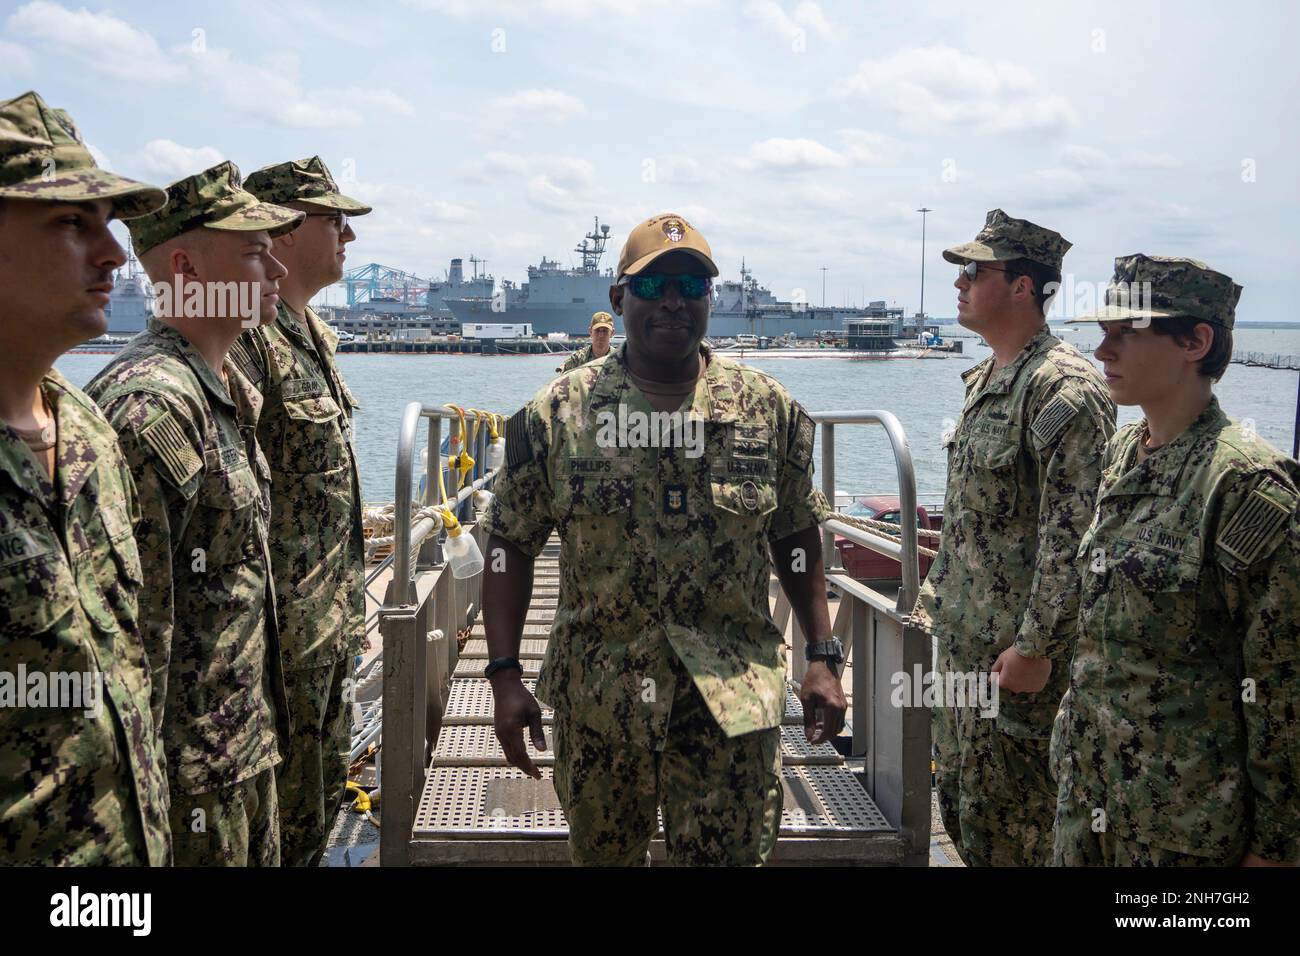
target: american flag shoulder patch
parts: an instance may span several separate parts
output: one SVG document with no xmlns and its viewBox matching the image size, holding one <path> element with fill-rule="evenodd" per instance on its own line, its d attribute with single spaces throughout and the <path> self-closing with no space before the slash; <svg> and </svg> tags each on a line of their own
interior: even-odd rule
<svg viewBox="0 0 1300 956">
<path fill-rule="evenodd" d="M 790 442 L 787 452 L 787 461 L 802 473 L 807 472 L 811 462 L 814 447 L 816 426 L 814 422 L 799 404 L 795 403 Z"/>
<path fill-rule="evenodd" d="M 184 485 L 202 469 L 203 462 L 191 445 L 180 426 L 169 411 L 140 431 L 140 437 L 157 455 L 165 475 L 179 487 Z"/>
<path fill-rule="evenodd" d="M 507 471 L 512 471 L 518 466 L 531 460 L 533 456 L 531 444 L 527 432 L 528 425 L 527 406 L 523 406 L 506 422 L 506 447 Z"/>
<path fill-rule="evenodd" d="M 1297 494 L 1273 479 L 1267 477 L 1234 512 L 1221 529 L 1215 543 L 1226 555 L 1245 566 L 1249 566 L 1274 545 L 1280 533 L 1290 519 L 1297 505 Z"/>
<path fill-rule="evenodd" d="M 1041 445 L 1050 445 L 1079 411 L 1079 407 L 1073 403 L 1065 395 L 1057 395 L 1042 410 L 1034 420 L 1031 426 L 1031 432 Z"/>
<path fill-rule="evenodd" d="M 241 335 L 232 346 L 229 352 L 231 358 L 244 376 L 261 392 L 264 374 L 251 349 L 245 335 Z"/>
</svg>

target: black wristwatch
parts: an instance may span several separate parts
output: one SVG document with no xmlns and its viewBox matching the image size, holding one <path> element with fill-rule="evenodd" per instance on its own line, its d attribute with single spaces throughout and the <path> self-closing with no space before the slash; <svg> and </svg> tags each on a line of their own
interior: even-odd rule
<svg viewBox="0 0 1300 956">
<path fill-rule="evenodd" d="M 807 644 L 805 648 L 805 659 L 810 662 L 819 658 L 826 658 L 829 662 L 839 665 L 843 665 L 845 658 L 843 643 L 837 638 L 833 636 L 830 640 L 821 642 Z"/>
<path fill-rule="evenodd" d="M 497 672 L 503 669 L 510 668 L 516 668 L 522 672 L 523 668 L 519 661 L 514 657 L 500 657 L 490 661 L 485 668 L 483 673 L 485 678 L 490 678 Z"/>
</svg>

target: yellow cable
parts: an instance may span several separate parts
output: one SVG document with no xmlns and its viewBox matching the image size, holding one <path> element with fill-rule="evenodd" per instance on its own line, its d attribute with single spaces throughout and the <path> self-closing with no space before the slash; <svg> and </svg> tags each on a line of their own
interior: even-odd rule
<svg viewBox="0 0 1300 956">
<path fill-rule="evenodd" d="M 349 780 L 346 784 L 346 790 L 354 792 L 358 795 L 350 807 L 354 812 L 368 814 L 371 809 L 371 803 L 369 795 L 356 781 Z"/>
</svg>

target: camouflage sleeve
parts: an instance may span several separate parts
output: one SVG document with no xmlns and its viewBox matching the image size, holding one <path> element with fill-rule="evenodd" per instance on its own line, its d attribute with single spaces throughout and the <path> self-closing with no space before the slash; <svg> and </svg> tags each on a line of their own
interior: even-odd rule
<svg viewBox="0 0 1300 956">
<path fill-rule="evenodd" d="M 1030 658 L 1047 657 L 1067 662 L 1073 650 L 1080 584 L 1076 555 L 1080 540 L 1092 520 L 1101 473 L 1104 452 L 1115 427 L 1115 407 L 1100 385 L 1085 380 L 1066 379 L 1040 402 L 1031 420 L 1028 437 L 1039 464 L 1039 511 L 1036 562 L 1030 595 L 1015 642 L 1018 652 Z"/>
<path fill-rule="evenodd" d="M 162 727 L 167 690 L 167 681 L 174 624 L 173 554 L 188 518 L 199 480 L 197 471 L 180 481 L 192 464 L 171 442 L 185 442 L 191 455 L 198 456 L 201 445 L 197 430 L 181 412 L 158 396 L 133 394 L 106 403 L 103 409 L 118 434 L 120 447 L 134 483 L 138 512 L 136 536 L 144 582 L 139 595 L 139 620 L 152 681 L 151 705 L 155 727 Z"/>
<path fill-rule="evenodd" d="M 1213 534 L 1214 558 L 1221 571 L 1228 608 L 1242 635 L 1243 706 L 1247 735 L 1248 772 L 1253 794 L 1254 819 L 1250 850 L 1266 859 L 1281 862 L 1300 862 L 1300 751 L 1295 742 L 1300 739 L 1300 584 L 1296 570 L 1300 565 L 1300 515 L 1295 485 L 1278 474 L 1239 475 L 1224 492 L 1218 525 Z"/>
<path fill-rule="evenodd" d="M 771 542 L 777 542 L 824 521 L 831 510 L 822 492 L 815 490 L 812 483 L 813 469 L 812 460 L 816 431 L 815 423 L 798 403 L 787 396 L 788 423 L 782 444 L 782 460 L 778 462 L 779 478 L 776 510 L 769 528 L 768 537 Z"/>
<path fill-rule="evenodd" d="M 551 504 L 553 499 L 547 464 L 548 435 L 545 422 L 537 409 L 539 400 L 535 399 L 510 418 L 506 426 L 506 462 L 504 472 L 497 478 L 492 502 L 484 519 L 485 530 L 509 541 L 534 558 L 539 555 L 554 526 Z"/>
</svg>

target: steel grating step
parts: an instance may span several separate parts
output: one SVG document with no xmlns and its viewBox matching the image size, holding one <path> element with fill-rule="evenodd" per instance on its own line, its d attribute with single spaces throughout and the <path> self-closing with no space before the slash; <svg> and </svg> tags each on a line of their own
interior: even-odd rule
<svg viewBox="0 0 1300 956">
<path fill-rule="evenodd" d="M 442 721 L 444 727 L 465 724 L 493 724 L 493 695 L 490 683 L 485 679 L 458 678 L 451 682 L 447 703 Z M 553 712 L 549 707 L 542 705 L 542 718 L 545 723 L 552 722 Z M 530 692 L 535 692 L 536 679 L 527 679 L 522 682 Z"/>
<path fill-rule="evenodd" d="M 429 770 L 414 820 L 413 841 L 476 839 L 567 838 L 567 824 L 552 784 L 552 767 L 543 767 L 541 780 L 533 780 L 516 768 L 479 766 L 471 767 L 434 767 Z M 846 767 L 786 767 L 781 770 L 784 794 L 780 836 L 784 837 L 825 837 L 894 832 L 890 825 L 851 772 Z"/>
<path fill-rule="evenodd" d="M 491 721 L 473 723 L 466 721 L 452 724 L 445 719 L 431 763 L 433 767 L 507 766 L 506 761 Z M 782 765 L 787 766 L 831 766 L 843 764 L 843 757 L 828 743 L 813 747 L 806 740 L 801 726 L 781 726 L 780 731 Z M 553 765 L 554 757 L 548 736 L 548 749 L 541 753 L 535 751 L 531 742 L 526 740 L 528 755 L 539 765 Z M 487 704 L 490 708 L 490 687 Z"/>
<path fill-rule="evenodd" d="M 526 638 L 521 641 L 519 651 L 516 656 L 521 661 L 532 658 L 540 659 L 544 656 L 548 642 L 544 639 Z M 459 654 L 459 659 L 488 660 L 488 654 L 487 643 L 485 639 L 477 638 L 471 633 L 471 639 L 467 642 L 465 647 Z M 529 632 L 526 625 L 525 633 Z"/>
<path fill-rule="evenodd" d="M 453 674 L 454 678 L 482 678 L 484 666 L 483 659 L 466 659 L 462 658 L 458 662 Z M 535 678 L 539 676 L 541 659 L 524 659 L 520 661 L 523 668 L 523 678 Z"/>
<path fill-rule="evenodd" d="M 551 630 L 551 622 L 542 622 L 526 621 L 521 635 L 525 638 L 548 638 Z M 485 625 L 477 623 L 471 626 L 470 639 L 485 639 Z"/>
</svg>

